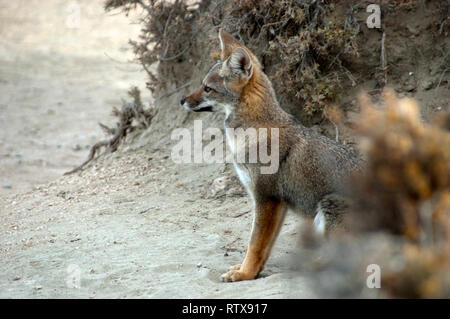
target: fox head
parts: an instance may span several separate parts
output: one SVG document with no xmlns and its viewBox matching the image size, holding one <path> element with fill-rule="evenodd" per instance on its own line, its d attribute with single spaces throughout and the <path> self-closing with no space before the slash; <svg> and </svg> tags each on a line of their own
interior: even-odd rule
<svg viewBox="0 0 450 319">
<path fill-rule="evenodd" d="M 180 104 L 189 110 L 197 112 L 209 112 L 222 110 L 228 112 L 239 99 L 244 88 L 252 78 L 256 69 L 260 67 L 260 63 L 250 50 L 243 45 L 225 30 L 220 29 L 219 36 L 221 51 L 221 60 L 212 67 L 203 80 L 200 88 L 189 95 L 180 100 Z"/>
</svg>

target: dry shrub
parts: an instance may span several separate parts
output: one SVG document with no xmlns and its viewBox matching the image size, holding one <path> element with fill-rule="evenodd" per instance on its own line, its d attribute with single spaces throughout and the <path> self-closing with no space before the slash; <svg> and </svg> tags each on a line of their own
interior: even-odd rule
<svg viewBox="0 0 450 319">
<path fill-rule="evenodd" d="M 341 84 L 349 78 L 345 75 L 348 71 L 342 63 L 344 58 L 356 57 L 358 53 L 356 39 L 359 29 L 356 20 L 352 21 L 339 17 L 333 18 L 333 12 L 335 8 L 333 1 L 299 1 L 291 0 L 277 1 L 235 0 L 229 10 L 224 11 L 221 26 L 239 36 L 251 48 L 258 50 L 267 73 L 274 84 L 278 94 L 288 96 L 293 103 L 300 104 L 308 114 L 321 113 L 328 104 L 337 100 L 340 95 Z"/>
<path fill-rule="evenodd" d="M 448 36 L 450 32 L 450 2 L 446 1 L 440 1 L 439 4 L 439 14 L 437 14 L 434 18 L 433 22 L 433 26 L 435 33 L 435 34 Z"/>
<path fill-rule="evenodd" d="M 153 92 L 163 86 L 163 82 L 167 81 L 168 77 L 174 76 L 172 69 L 174 64 L 184 61 L 188 55 L 198 30 L 197 19 L 198 21 L 198 6 L 190 1 L 182 1 L 178 0 L 172 1 L 148 0 L 106 0 L 104 9 L 108 11 L 120 8 L 126 15 L 132 10 L 139 8 L 143 9 L 145 13 L 140 22 L 142 26 L 141 33 L 138 40 L 129 40 L 132 46 L 137 58 L 148 74 L 151 81 L 147 83 L 147 87 Z M 164 62 L 159 64 L 156 73 L 151 70 L 150 66 L 158 62 Z"/>
<path fill-rule="evenodd" d="M 380 230 L 406 238 L 401 246 L 401 267 L 386 267 L 382 279 L 382 287 L 389 297 L 420 298 L 449 297 L 450 291 L 450 133 L 446 128 L 449 118 L 448 114 L 439 115 L 433 123 L 425 124 L 420 121 L 419 107 L 415 100 L 408 98 L 398 99 L 392 90 L 384 90 L 384 107 L 375 107 L 367 96 L 361 96 L 360 101 L 362 112 L 357 128 L 362 138 L 361 148 L 367 159 L 367 168 L 364 174 L 356 180 L 355 192 L 357 200 L 357 217 L 373 230 Z"/>
<path fill-rule="evenodd" d="M 267 0 L 201 1 L 193 5 L 191 1 L 121 0 L 107 0 L 105 6 L 107 10 L 120 8 L 126 12 L 139 7 L 146 11 L 146 15 L 141 21 L 143 26 L 139 41 L 131 41 L 137 57 L 149 74 L 150 79 L 149 86 L 152 92 L 163 87 L 168 78 L 174 82 L 178 82 L 180 76 L 192 76 L 192 65 L 190 57 L 203 58 L 202 53 L 197 57 L 195 52 L 206 48 L 196 48 L 196 37 L 203 26 L 206 26 L 203 31 L 223 27 L 245 43 L 261 57 L 266 72 L 273 81 L 279 95 L 287 96 L 293 103 L 301 105 L 310 114 L 321 112 L 328 103 L 337 100 L 342 81 L 348 80 L 347 75 L 349 71 L 343 67 L 342 59 L 357 56 L 356 36 L 360 28 L 355 19 L 330 18 L 335 7 L 334 1 L 321 1 L 309 0 L 303 1 L 289 0 L 277 1 Z M 212 40 L 205 52 L 216 50 L 216 42 Z M 160 61 L 157 72 L 151 72 L 150 65 Z M 183 71 L 185 61 L 189 61 L 190 72 Z"/>
<path fill-rule="evenodd" d="M 198 70 L 204 71 L 204 64 L 211 65 L 212 61 L 207 61 L 211 51 L 218 50 L 217 30 L 222 26 L 245 44 L 260 57 L 265 71 L 272 80 L 283 107 L 296 116 L 304 116 L 295 109 L 303 109 L 308 114 L 321 114 L 326 107 L 340 100 L 343 91 L 356 84 L 360 71 L 367 76 L 374 75 L 367 68 L 367 64 L 356 66 L 355 59 L 360 53 L 367 55 L 364 45 L 367 37 L 360 37 L 361 15 L 366 14 L 365 8 L 374 1 L 362 0 L 231 0 L 201 0 L 197 1 L 179 0 L 105 0 L 105 10 L 122 9 L 126 14 L 131 10 L 140 9 L 144 14 L 140 22 L 142 29 L 139 38 L 130 41 L 139 60 L 149 75 L 148 87 L 152 92 L 170 89 L 166 84 L 175 84 L 176 88 L 199 78 Z M 381 3 L 382 14 L 418 9 L 428 5 L 428 1 L 416 0 L 395 0 Z M 433 28 L 437 36 L 448 34 L 449 5 L 446 1 L 439 1 L 439 10 L 433 16 Z M 385 65 L 382 71 L 385 78 L 387 70 Z M 384 86 L 384 81 L 378 81 L 378 86 Z M 156 69 L 150 66 L 157 64 Z"/>
</svg>

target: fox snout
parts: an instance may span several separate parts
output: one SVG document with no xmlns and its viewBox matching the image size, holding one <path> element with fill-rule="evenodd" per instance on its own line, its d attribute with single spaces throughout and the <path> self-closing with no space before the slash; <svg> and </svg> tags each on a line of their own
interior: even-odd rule
<svg viewBox="0 0 450 319">
<path fill-rule="evenodd" d="M 180 101 L 180 105 L 189 110 L 191 110 L 195 112 L 212 112 L 213 108 L 211 104 L 208 100 L 203 97 L 202 92 L 203 94 L 202 89 L 196 91 L 190 95 L 186 97 L 183 97 Z"/>
</svg>

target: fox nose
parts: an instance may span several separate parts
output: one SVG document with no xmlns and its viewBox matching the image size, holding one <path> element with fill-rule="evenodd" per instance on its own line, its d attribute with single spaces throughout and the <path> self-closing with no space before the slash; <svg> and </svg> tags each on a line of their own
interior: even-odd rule
<svg viewBox="0 0 450 319">
<path fill-rule="evenodd" d="M 180 103 L 182 106 L 185 102 L 184 98 L 183 97 L 180 101 Z"/>
</svg>

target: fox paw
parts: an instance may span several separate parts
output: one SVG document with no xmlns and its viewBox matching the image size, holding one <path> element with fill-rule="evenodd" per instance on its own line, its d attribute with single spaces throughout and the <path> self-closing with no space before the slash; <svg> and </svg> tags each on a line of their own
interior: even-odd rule
<svg viewBox="0 0 450 319">
<path fill-rule="evenodd" d="M 238 264 L 229 268 L 229 271 L 221 276 L 222 281 L 225 282 L 231 282 L 254 279 L 255 276 L 252 275 L 244 272 L 240 270 L 242 264 Z"/>
</svg>

